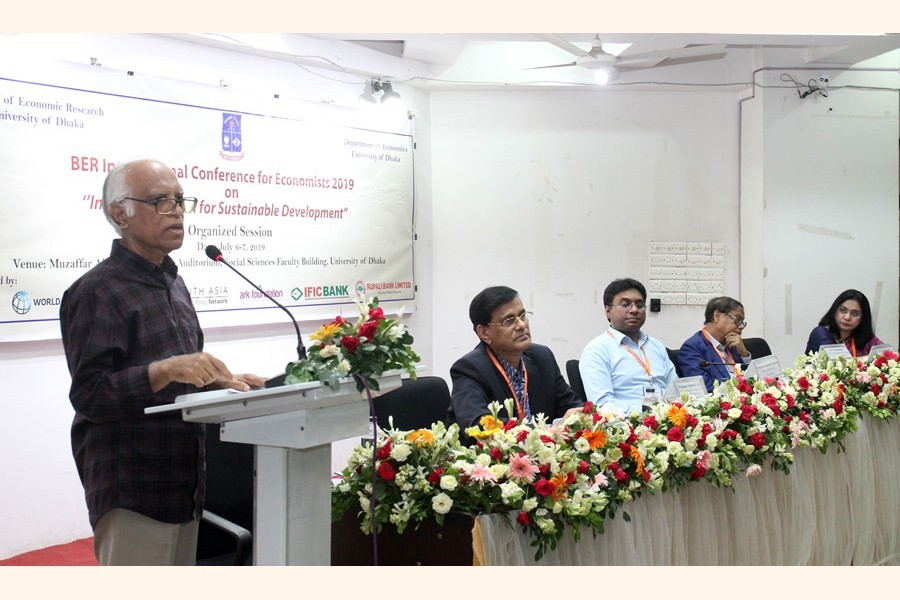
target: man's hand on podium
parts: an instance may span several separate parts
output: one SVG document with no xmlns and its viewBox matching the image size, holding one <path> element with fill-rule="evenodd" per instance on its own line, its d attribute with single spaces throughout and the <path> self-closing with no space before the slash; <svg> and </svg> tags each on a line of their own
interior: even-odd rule
<svg viewBox="0 0 900 600">
<path fill-rule="evenodd" d="M 247 374 L 233 375 L 223 362 L 210 354 L 205 352 L 173 356 L 150 364 L 148 370 L 152 391 L 156 392 L 173 382 L 192 384 L 199 388 L 208 387 L 220 389 L 227 388 L 243 391 L 248 391 L 253 387 L 261 387 L 264 383 L 264 379 L 255 375 Z"/>
</svg>

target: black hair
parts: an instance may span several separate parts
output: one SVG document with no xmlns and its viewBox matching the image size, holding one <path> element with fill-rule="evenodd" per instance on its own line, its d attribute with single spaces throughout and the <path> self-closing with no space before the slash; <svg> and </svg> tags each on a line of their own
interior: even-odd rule
<svg viewBox="0 0 900 600">
<path fill-rule="evenodd" d="M 506 286 L 491 286 L 481 291 L 472 299 L 469 309 L 469 315 L 474 330 L 479 325 L 486 325 L 490 322 L 494 312 L 497 308 L 515 299 L 518 295 L 517 291 Z"/>
<path fill-rule="evenodd" d="M 851 335 L 854 340 L 855 345 L 860 349 L 866 346 L 872 339 L 874 335 L 870 305 L 868 300 L 862 292 L 854 289 L 848 289 L 838 295 L 828 311 L 819 322 L 819 325 L 824 326 L 834 335 L 837 336 L 839 331 L 835 318 L 835 314 L 839 306 L 845 301 L 850 299 L 855 300 L 859 303 L 862 313 L 860 323 L 854 330 Z"/>
<path fill-rule="evenodd" d="M 713 298 L 707 303 L 705 311 L 705 323 L 711 323 L 713 320 L 714 314 L 717 310 L 725 315 L 738 308 L 743 308 L 742 303 L 735 299 L 723 296 Z"/>
<path fill-rule="evenodd" d="M 621 278 L 613 281 L 608 285 L 604 291 L 603 298 L 604 305 L 611 306 L 616 295 L 624 291 L 631 289 L 636 289 L 641 295 L 644 301 L 646 301 L 646 288 L 638 281 L 631 278 Z"/>
</svg>

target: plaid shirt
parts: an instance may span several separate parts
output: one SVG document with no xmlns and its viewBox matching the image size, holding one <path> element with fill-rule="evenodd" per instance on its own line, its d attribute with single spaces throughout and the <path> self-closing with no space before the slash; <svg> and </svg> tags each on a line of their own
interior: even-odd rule
<svg viewBox="0 0 900 600">
<path fill-rule="evenodd" d="M 192 385 L 172 383 L 154 394 L 149 383 L 148 364 L 175 355 L 199 352 L 203 346 L 203 337 L 190 295 L 171 258 L 166 257 L 161 268 L 130 251 L 115 240 L 109 257 L 86 273 L 64 293 L 60 308 L 62 339 L 72 381 L 69 397 L 76 412 L 71 431 L 73 454 L 84 488 L 92 527 L 110 508 L 128 509 L 166 523 L 184 523 L 201 514 L 205 485 L 205 425 L 183 422 L 179 411 L 145 416 L 144 408 L 173 402 L 177 395 L 199 391 Z"/>
</svg>

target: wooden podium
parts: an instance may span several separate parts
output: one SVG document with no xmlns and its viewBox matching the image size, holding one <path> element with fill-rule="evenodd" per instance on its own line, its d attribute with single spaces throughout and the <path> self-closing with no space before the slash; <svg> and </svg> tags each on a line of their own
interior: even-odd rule
<svg viewBox="0 0 900 600">
<path fill-rule="evenodd" d="M 146 415 L 180 409 L 184 421 L 220 424 L 220 440 L 255 445 L 254 514 L 253 551 L 254 565 L 329 565 L 331 560 L 331 442 L 370 432 L 369 405 L 365 393 L 357 392 L 355 380 L 343 379 L 338 389 L 332 389 L 317 382 L 289 385 L 240 393 L 230 390 L 218 390 L 178 396 L 175 403 L 145 408 Z M 379 380 L 380 394 L 401 386 L 400 371 L 383 374 Z"/>
</svg>

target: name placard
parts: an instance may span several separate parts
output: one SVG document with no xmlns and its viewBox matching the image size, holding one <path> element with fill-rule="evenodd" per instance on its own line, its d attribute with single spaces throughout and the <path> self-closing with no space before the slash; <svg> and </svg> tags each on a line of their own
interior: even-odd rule
<svg viewBox="0 0 900 600">
<path fill-rule="evenodd" d="M 746 370 L 746 376 L 758 379 L 772 378 L 779 379 L 782 375 L 782 370 L 777 357 L 773 355 L 769 355 L 751 361 Z"/>
<path fill-rule="evenodd" d="M 670 401 L 679 399 L 682 393 L 686 393 L 695 398 L 704 398 L 708 393 L 702 376 L 692 376 L 688 377 L 678 378 L 672 381 L 665 390 L 664 398 Z"/>
<path fill-rule="evenodd" d="M 867 358 L 871 360 L 882 354 L 887 351 L 893 351 L 894 349 L 891 344 L 878 344 L 871 348 Z"/>
<path fill-rule="evenodd" d="M 838 357 L 842 357 L 847 359 L 851 359 L 853 358 L 848 348 L 842 342 L 837 344 L 829 344 L 820 346 L 819 351 L 824 352 L 829 359 L 833 359 Z"/>
</svg>

